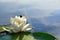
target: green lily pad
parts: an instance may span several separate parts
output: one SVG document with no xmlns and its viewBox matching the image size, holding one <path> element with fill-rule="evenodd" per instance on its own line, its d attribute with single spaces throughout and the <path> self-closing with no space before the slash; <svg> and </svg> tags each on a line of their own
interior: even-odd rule
<svg viewBox="0 0 60 40">
<path fill-rule="evenodd" d="M 1 32 L 0 36 L 0 40 L 55 40 L 57 39 L 53 36 L 49 34 L 41 32 L 31 32 L 33 33 L 29 32 L 22 32 L 18 33 L 12 33 L 2 34 Z"/>
</svg>

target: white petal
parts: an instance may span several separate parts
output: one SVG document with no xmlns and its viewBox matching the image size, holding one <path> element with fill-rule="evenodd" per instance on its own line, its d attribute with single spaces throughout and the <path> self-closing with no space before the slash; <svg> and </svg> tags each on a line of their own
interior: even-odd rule
<svg viewBox="0 0 60 40">
<path fill-rule="evenodd" d="M 25 19 L 25 24 L 27 21 L 27 19 Z"/>
<path fill-rule="evenodd" d="M 19 25 L 15 25 L 15 23 L 12 28 L 17 32 L 21 30 L 24 24 L 23 23 Z"/>
<path fill-rule="evenodd" d="M 28 31 L 32 29 L 33 28 L 28 28 L 24 31 Z"/>
<path fill-rule="evenodd" d="M 14 22 L 14 18 L 10 18 L 10 23 L 13 24 Z"/>
<path fill-rule="evenodd" d="M 26 24 L 22 29 L 21 31 L 23 31 L 27 28 L 28 28 L 30 24 Z"/>
<path fill-rule="evenodd" d="M 14 18 L 19 20 L 21 18 L 18 16 L 14 16 L 16 17 Z"/>
<path fill-rule="evenodd" d="M 18 26 L 18 23 L 16 22 L 14 22 L 14 25 Z"/>
<path fill-rule="evenodd" d="M 22 20 L 27 21 L 26 17 L 24 16 L 23 15 Z"/>
<path fill-rule="evenodd" d="M 17 18 L 17 16 L 14 17 Z"/>
</svg>

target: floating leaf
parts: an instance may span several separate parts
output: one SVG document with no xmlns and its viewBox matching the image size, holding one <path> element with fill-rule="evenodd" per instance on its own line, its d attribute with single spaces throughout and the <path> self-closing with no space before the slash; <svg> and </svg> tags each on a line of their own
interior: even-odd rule
<svg viewBox="0 0 60 40">
<path fill-rule="evenodd" d="M 5 31 L 10 33 L 14 33 L 14 30 L 13 29 L 8 26 L 10 25 L 5 25 L 1 27 L 0 28 L 0 34 L 1 32 L 5 32 Z"/>
<path fill-rule="evenodd" d="M 49 34 L 41 32 L 31 32 L 33 33 L 29 32 L 21 32 L 19 33 L 13 33 L 9 34 L 9 33 L 5 35 L 6 34 L 2 35 L 0 33 L 0 40 L 55 40 L 57 39 L 53 36 Z"/>
</svg>

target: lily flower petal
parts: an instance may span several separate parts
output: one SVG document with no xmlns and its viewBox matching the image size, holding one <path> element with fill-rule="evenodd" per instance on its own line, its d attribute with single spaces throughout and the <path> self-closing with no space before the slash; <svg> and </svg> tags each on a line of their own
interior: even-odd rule
<svg viewBox="0 0 60 40">
<path fill-rule="evenodd" d="M 21 31 L 25 31 L 27 29 L 28 30 L 33 28 L 29 26 L 31 25 L 30 24 L 26 24 L 22 29 Z"/>
<path fill-rule="evenodd" d="M 33 28 L 27 28 L 25 31 L 31 30 Z"/>
</svg>

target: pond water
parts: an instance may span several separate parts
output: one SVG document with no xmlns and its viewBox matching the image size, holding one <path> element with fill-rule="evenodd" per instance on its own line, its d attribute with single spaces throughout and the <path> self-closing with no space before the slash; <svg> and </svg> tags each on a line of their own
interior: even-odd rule
<svg viewBox="0 0 60 40">
<path fill-rule="evenodd" d="M 36 31 L 45 32 L 49 33 L 59 38 L 60 38 L 60 10 L 51 10 L 41 9 L 35 8 L 30 5 L 23 5 L 19 4 L 21 5 L 17 4 L 19 5 L 12 3 L 0 3 L 0 25 L 5 25 L 9 24 L 10 18 L 11 17 L 13 17 L 17 15 L 25 15 L 27 17 L 28 21 L 34 28 L 32 31 Z M 12 4 L 12 5 L 11 6 L 11 4 Z"/>
</svg>

